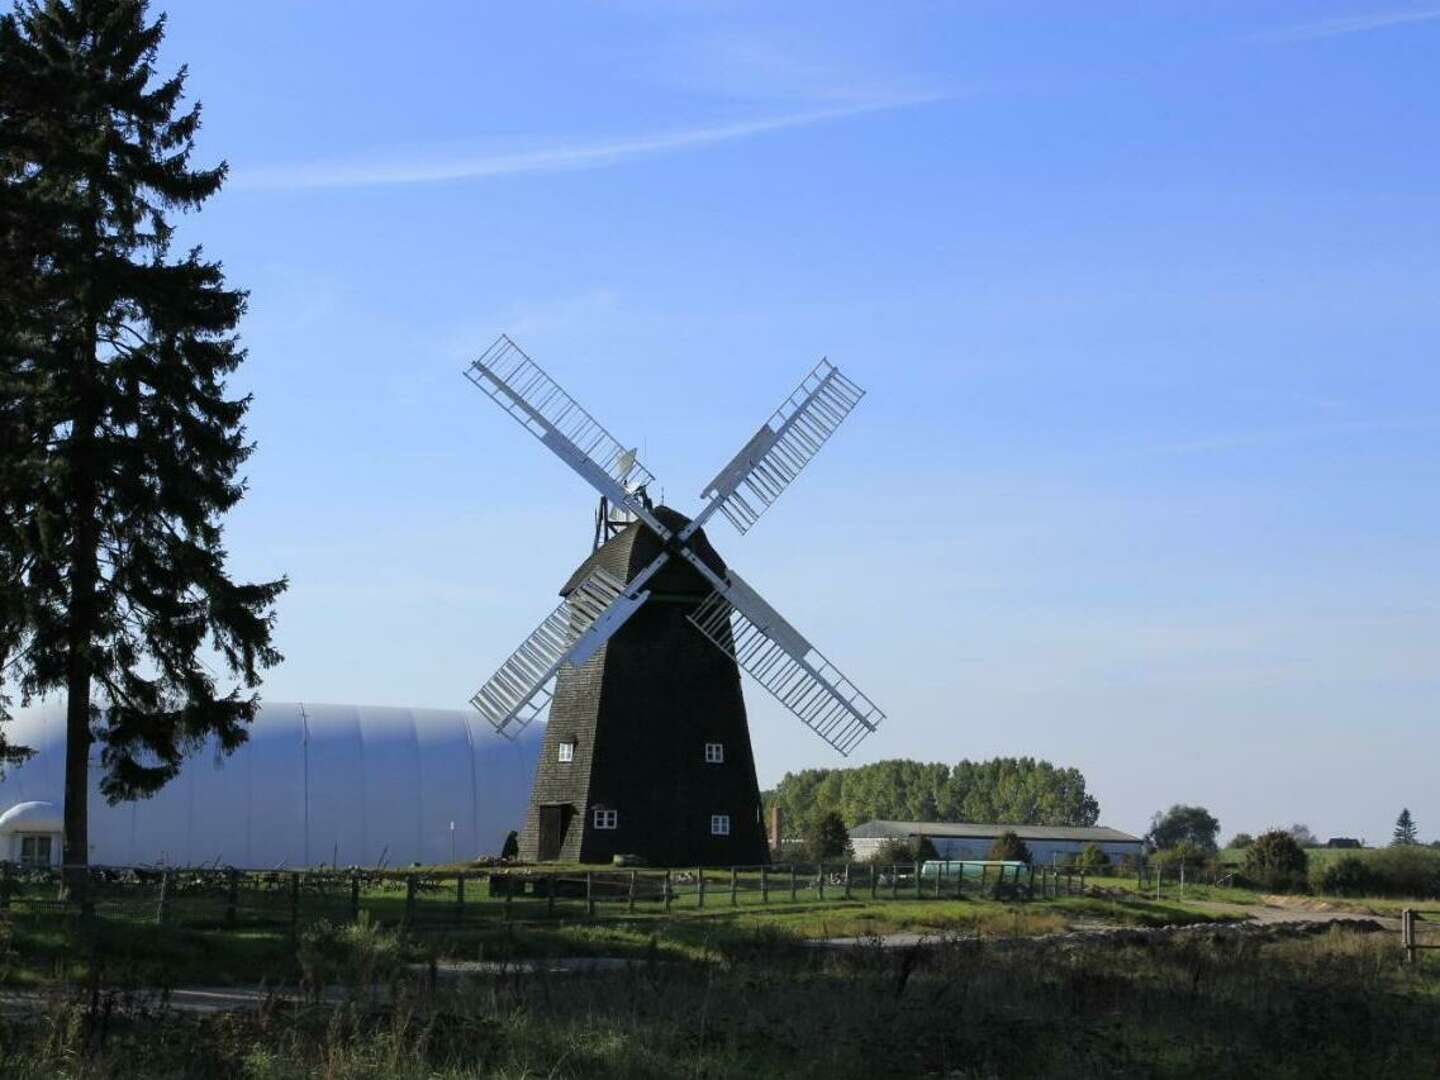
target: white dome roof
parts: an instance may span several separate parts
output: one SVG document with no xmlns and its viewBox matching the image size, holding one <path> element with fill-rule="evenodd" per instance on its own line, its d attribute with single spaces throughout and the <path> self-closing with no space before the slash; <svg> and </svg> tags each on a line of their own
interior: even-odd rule
<svg viewBox="0 0 1440 1080">
<path fill-rule="evenodd" d="M 43 801 L 27 801 L 16 804 L 0 815 L 0 835 L 19 831 L 45 833 L 63 832 L 63 818 L 60 808 L 54 803 Z"/>
<path fill-rule="evenodd" d="M 498 736 L 473 711 L 275 702 L 265 701 L 247 732 L 249 739 L 230 755 L 222 754 L 213 737 L 187 756 L 178 776 L 152 797 L 110 806 L 98 788 L 101 769 L 90 769 L 89 858 L 92 865 L 213 864 L 255 868 L 319 866 L 438 864 L 499 852 L 508 831 L 522 827 L 543 736 L 543 724 L 531 724 L 514 743 Z M 7 741 L 34 749 L 35 755 L 0 776 L 0 809 L 45 800 L 56 831 L 62 831 L 66 718 L 63 703 L 54 702 L 19 710 L 6 728 Z M 27 820 L 19 828 L 33 832 L 46 828 Z"/>
</svg>

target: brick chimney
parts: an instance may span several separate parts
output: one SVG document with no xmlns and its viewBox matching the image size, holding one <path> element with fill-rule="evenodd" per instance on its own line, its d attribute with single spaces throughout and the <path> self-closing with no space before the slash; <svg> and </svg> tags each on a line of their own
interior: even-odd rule
<svg viewBox="0 0 1440 1080">
<path fill-rule="evenodd" d="M 780 850 L 782 839 L 783 813 L 779 804 L 772 804 L 770 811 L 770 818 L 768 835 L 769 845 L 772 850 Z"/>
</svg>

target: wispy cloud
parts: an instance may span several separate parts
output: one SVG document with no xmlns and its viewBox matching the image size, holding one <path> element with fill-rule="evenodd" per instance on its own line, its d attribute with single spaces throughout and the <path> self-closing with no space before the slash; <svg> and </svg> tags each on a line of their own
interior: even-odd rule
<svg viewBox="0 0 1440 1080">
<path fill-rule="evenodd" d="M 633 136 L 561 143 L 541 148 L 476 153 L 452 152 L 399 160 L 395 158 L 286 164 L 236 171 L 231 180 L 231 190 L 292 190 L 425 183 L 479 179 L 525 173 L 566 171 L 611 166 L 636 157 L 678 152 L 876 112 L 912 107 L 941 100 L 940 94 L 885 99 L 737 122 Z"/>
<path fill-rule="evenodd" d="M 1259 35 L 1261 39 L 1273 41 L 1292 41 L 1318 39 L 1379 30 L 1401 25 L 1440 20 L 1440 7 L 1328 18 L 1297 24 Z"/>
<path fill-rule="evenodd" d="M 1435 430 L 1440 424 L 1440 420 L 1432 418 L 1389 420 L 1364 420 L 1231 432 L 1160 445 L 1153 448 L 1161 453 L 1183 454 L 1234 450 L 1287 444 L 1347 435 Z"/>
</svg>

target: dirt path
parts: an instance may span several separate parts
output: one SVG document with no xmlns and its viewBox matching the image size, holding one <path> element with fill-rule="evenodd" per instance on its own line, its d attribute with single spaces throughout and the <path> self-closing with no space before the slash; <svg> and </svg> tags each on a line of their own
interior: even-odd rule
<svg viewBox="0 0 1440 1080">
<path fill-rule="evenodd" d="M 1314 910 L 1292 903 L 1271 903 L 1251 905 L 1219 901 L 1187 901 L 1190 906 L 1222 915 L 1230 915 L 1238 919 L 1248 919 L 1263 925 L 1314 923 L 1354 922 L 1376 924 L 1387 930 L 1399 931 L 1401 921 L 1397 918 L 1335 909 Z"/>
</svg>

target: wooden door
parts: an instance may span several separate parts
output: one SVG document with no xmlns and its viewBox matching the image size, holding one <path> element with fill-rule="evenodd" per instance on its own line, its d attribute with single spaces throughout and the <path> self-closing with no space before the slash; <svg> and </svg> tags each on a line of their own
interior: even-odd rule
<svg viewBox="0 0 1440 1080">
<path fill-rule="evenodd" d="M 540 861 L 553 861 L 559 858 L 564 837 L 565 815 L 566 806 L 562 804 L 541 805 L 539 812 L 538 857 Z"/>
</svg>

